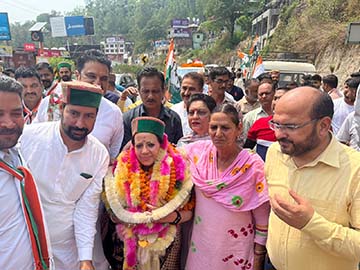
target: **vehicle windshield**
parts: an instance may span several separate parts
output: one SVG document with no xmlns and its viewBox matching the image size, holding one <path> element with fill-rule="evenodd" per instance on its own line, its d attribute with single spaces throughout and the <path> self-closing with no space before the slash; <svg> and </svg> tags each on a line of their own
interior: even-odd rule
<svg viewBox="0 0 360 270">
<path fill-rule="evenodd" d="M 177 69 L 177 75 L 181 77 L 181 78 L 186 74 L 190 72 L 203 72 L 204 70 L 204 68 L 203 67 L 199 67 L 187 68 L 189 67 L 185 68 L 179 67 Z"/>
</svg>

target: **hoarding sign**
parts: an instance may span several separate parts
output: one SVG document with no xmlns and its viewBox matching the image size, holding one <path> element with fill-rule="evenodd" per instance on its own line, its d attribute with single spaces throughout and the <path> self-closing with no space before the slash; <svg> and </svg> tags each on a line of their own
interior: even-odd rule
<svg viewBox="0 0 360 270">
<path fill-rule="evenodd" d="M 360 42 L 360 23 L 358 22 L 351 22 L 348 27 L 348 31 L 347 36 L 346 43 L 353 44 L 359 44 Z"/>
<path fill-rule="evenodd" d="M 67 16 L 65 17 L 51 17 L 50 19 L 50 23 L 51 27 L 52 37 L 56 37 L 77 36 L 82 36 L 87 34 L 85 27 L 85 18 L 82 16 Z M 92 27 L 93 25 L 93 18 L 89 18 L 92 20 Z"/>
<path fill-rule="evenodd" d="M 85 35 L 84 19 L 83 16 L 68 16 L 70 17 L 65 17 L 65 24 L 67 35 L 68 36 L 78 36 Z"/>
<path fill-rule="evenodd" d="M 172 22 L 172 26 L 175 27 L 188 27 L 189 23 L 189 20 L 187 19 L 173 19 Z"/>
<path fill-rule="evenodd" d="M 8 17 L 8 13 L 0 13 L 0 40 L 11 40 L 11 35 L 10 30 Z"/>
<path fill-rule="evenodd" d="M 51 27 L 52 37 L 62 37 L 67 36 L 66 28 L 65 25 L 65 21 L 64 17 L 50 17 L 50 23 Z"/>
<path fill-rule="evenodd" d="M 32 52 L 36 51 L 36 48 L 34 43 L 24 43 L 24 51 Z"/>
</svg>

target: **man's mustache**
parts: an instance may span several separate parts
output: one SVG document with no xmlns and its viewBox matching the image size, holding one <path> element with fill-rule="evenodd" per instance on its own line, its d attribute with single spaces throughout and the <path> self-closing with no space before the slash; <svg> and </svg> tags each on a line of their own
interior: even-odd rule
<svg viewBox="0 0 360 270">
<path fill-rule="evenodd" d="M 293 143 L 293 142 L 285 138 L 281 138 L 283 139 L 278 139 L 278 142 L 289 143 Z"/>
<path fill-rule="evenodd" d="M 33 92 L 29 92 L 25 94 L 25 96 L 34 95 L 32 96 L 37 96 L 37 93 Z"/>
<path fill-rule="evenodd" d="M 15 128 L 16 129 L 11 129 L 4 128 L 0 129 L 0 135 L 11 135 L 15 133 L 21 132 L 20 130 Z"/>
</svg>

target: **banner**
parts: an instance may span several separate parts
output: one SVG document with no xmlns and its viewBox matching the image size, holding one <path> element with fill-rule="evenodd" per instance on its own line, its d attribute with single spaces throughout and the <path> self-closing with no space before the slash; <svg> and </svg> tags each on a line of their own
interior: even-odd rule
<svg viewBox="0 0 360 270">
<path fill-rule="evenodd" d="M 41 57 L 49 58 L 50 57 L 69 57 L 70 55 L 68 51 L 61 50 L 57 50 L 43 49 L 44 50 L 39 49 L 38 52 L 38 56 Z"/>
</svg>

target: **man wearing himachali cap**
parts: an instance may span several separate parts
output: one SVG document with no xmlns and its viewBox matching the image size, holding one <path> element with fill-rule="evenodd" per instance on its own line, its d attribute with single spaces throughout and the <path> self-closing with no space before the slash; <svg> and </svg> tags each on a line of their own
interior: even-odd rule
<svg viewBox="0 0 360 270">
<path fill-rule="evenodd" d="M 40 195 L 49 229 L 50 240 L 52 247 L 56 270 L 94 269 L 92 261 L 96 220 L 98 216 L 98 209 L 103 178 L 107 170 L 109 162 L 109 155 L 105 147 L 94 137 L 89 134 L 93 129 L 102 95 L 102 88 L 83 82 L 62 82 L 63 94 L 62 103 L 60 107 L 61 121 L 40 123 L 35 125 L 29 125 L 23 134 L 21 149 L 25 159 L 32 171 L 38 185 Z"/>
<path fill-rule="evenodd" d="M 72 78 L 71 64 L 67 62 L 60 62 L 57 66 L 59 76 L 61 81 L 66 82 L 66 81 L 70 81 L 72 80 L 71 76 Z"/>
</svg>

